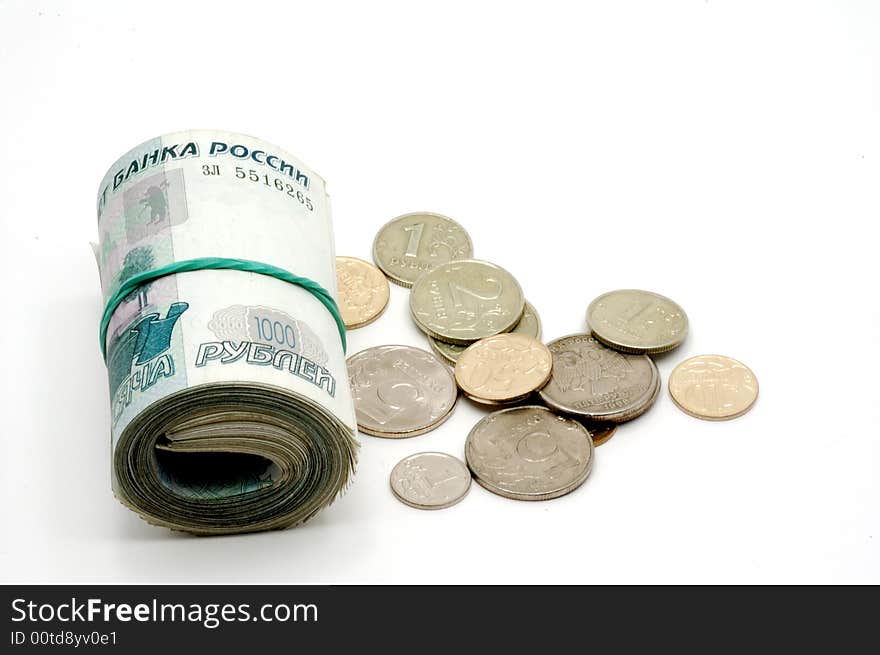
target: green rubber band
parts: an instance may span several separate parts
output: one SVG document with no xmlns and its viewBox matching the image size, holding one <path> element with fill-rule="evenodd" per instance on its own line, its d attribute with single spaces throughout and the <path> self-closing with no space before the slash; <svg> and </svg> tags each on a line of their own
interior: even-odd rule
<svg viewBox="0 0 880 655">
<path fill-rule="evenodd" d="M 201 270 L 231 269 L 266 275 L 302 287 L 316 297 L 327 309 L 333 317 L 337 325 L 344 353 L 346 349 L 346 333 L 345 326 L 337 305 L 330 293 L 316 282 L 308 278 L 297 276 L 286 270 L 272 265 L 250 260 L 227 258 L 205 257 L 175 262 L 168 265 L 136 274 L 125 280 L 108 300 L 101 319 L 100 330 L 100 344 L 103 356 L 106 362 L 106 335 L 111 317 L 120 302 L 140 285 L 158 278 L 177 273 Z"/>
</svg>

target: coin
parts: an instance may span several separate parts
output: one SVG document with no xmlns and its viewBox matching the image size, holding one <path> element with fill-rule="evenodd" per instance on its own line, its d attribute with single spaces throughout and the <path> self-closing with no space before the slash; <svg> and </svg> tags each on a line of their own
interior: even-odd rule
<svg viewBox="0 0 880 655">
<path fill-rule="evenodd" d="M 539 392 L 545 403 L 552 408 L 595 421 L 622 422 L 633 419 L 645 412 L 653 404 L 660 387 L 660 375 L 655 365 L 647 355 L 624 354 L 608 348 L 588 334 L 576 334 L 557 339 L 547 345 L 553 356 L 551 379 Z"/>
<path fill-rule="evenodd" d="M 590 422 L 585 424 L 592 438 L 594 446 L 600 446 L 609 440 L 616 432 L 617 424 L 613 423 L 596 423 Z"/>
<path fill-rule="evenodd" d="M 436 452 L 426 452 L 409 456 L 400 461 L 392 470 L 390 480 L 392 491 L 399 500 L 413 508 L 430 510 L 447 508 L 459 502 L 468 493 L 471 483 L 471 473 L 462 461 L 448 454 Z"/>
<path fill-rule="evenodd" d="M 349 357 L 347 364 L 358 426 L 361 431 L 380 437 L 399 438 L 415 436 L 431 430 L 447 419 L 457 401 L 457 387 L 449 368 L 431 353 L 411 346 L 387 345 L 369 348 Z"/>
<path fill-rule="evenodd" d="M 454 375 L 457 384 L 467 396 L 477 402 L 498 403 L 514 402 L 524 398 L 544 385 L 550 377 L 552 365 L 552 355 L 546 346 L 536 339 L 522 334 L 504 333 L 482 339 L 469 346 L 459 358 L 455 366 Z"/>
<path fill-rule="evenodd" d="M 447 342 L 465 345 L 485 337 L 510 331 L 521 318 L 524 307 L 524 298 L 519 284 L 513 276 L 503 268 L 490 263 L 477 260 L 459 260 L 445 263 L 420 277 L 413 286 L 410 296 L 411 314 L 418 327 L 429 335 Z"/>
<path fill-rule="evenodd" d="M 511 333 L 522 334 L 533 337 L 540 340 L 541 334 L 541 324 L 539 316 L 533 306 L 527 301 L 525 301 L 522 317 L 516 325 L 511 331 Z M 448 363 L 454 366 L 458 358 L 468 346 L 464 345 L 451 344 L 432 337 L 428 335 L 428 339 L 433 351 Z"/>
<path fill-rule="evenodd" d="M 510 498 L 522 500 L 544 500 L 559 497 L 572 491 L 584 482 L 591 470 L 594 450 L 593 442 L 586 428 L 576 421 L 559 416 L 541 406 L 523 406 L 493 412 L 476 424 L 467 437 L 465 448 L 467 464 L 479 484 L 494 493 Z"/>
<path fill-rule="evenodd" d="M 373 244 L 373 258 L 376 264 L 392 282 L 409 288 L 419 276 L 441 264 L 456 259 L 467 259 L 473 256 L 473 247 L 469 236 L 462 226 L 446 216 L 427 212 L 420 212 L 403 215 L 391 220 L 378 231 Z"/>
<path fill-rule="evenodd" d="M 389 300 L 390 291 L 387 279 L 379 269 L 368 262 L 353 257 L 337 256 L 336 261 L 338 296 L 338 306 L 346 328 L 353 329 L 367 325 L 378 318 L 386 307 Z"/>
<path fill-rule="evenodd" d="M 631 289 L 607 292 L 594 300 L 587 309 L 587 323 L 594 337 L 606 345 L 621 351 L 640 354 L 665 352 L 673 349 L 682 343 L 688 333 L 688 318 L 683 309 L 670 299 L 653 292 Z"/>
<path fill-rule="evenodd" d="M 735 359 L 719 355 L 700 355 L 686 360 L 677 365 L 669 376 L 669 392 L 676 405 L 685 412 L 695 417 L 710 420 L 723 420 L 735 418 L 747 412 L 757 400 L 758 392 L 758 383 L 754 374 L 747 366 Z"/>
</svg>

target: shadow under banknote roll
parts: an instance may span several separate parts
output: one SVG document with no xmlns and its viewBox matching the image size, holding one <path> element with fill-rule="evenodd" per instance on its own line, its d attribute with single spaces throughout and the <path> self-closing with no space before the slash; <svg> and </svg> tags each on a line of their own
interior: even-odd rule
<svg viewBox="0 0 880 655">
<path fill-rule="evenodd" d="M 345 362 L 345 332 L 336 304 L 336 272 L 329 204 L 323 180 L 286 152 L 252 137 L 227 132 L 190 131 L 166 135 L 138 146 L 118 160 L 105 176 L 98 193 L 99 246 L 96 250 L 106 308 L 101 323 L 101 341 L 110 383 L 113 484 L 117 498 L 153 524 L 200 534 L 222 534 L 286 527 L 306 521 L 335 499 L 348 485 L 356 464 L 356 424 Z"/>
</svg>

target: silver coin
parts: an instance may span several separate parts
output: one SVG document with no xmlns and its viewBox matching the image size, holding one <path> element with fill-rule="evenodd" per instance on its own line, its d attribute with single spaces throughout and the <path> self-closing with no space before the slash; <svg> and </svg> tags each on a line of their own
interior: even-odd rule
<svg viewBox="0 0 880 655">
<path fill-rule="evenodd" d="M 415 436 L 435 428 L 448 418 L 457 400 L 457 387 L 451 371 L 433 354 L 418 348 L 400 345 L 388 345 L 365 349 L 346 360 L 359 429 L 367 434 L 391 438 L 401 438 Z"/>
<path fill-rule="evenodd" d="M 547 405 L 557 410 L 596 421 L 620 423 L 635 418 L 648 410 L 656 398 L 660 388 L 660 376 L 657 367 L 648 356 L 621 353 L 605 346 L 588 334 L 578 334 L 559 338 L 547 344 L 553 356 L 553 365 L 550 381 L 538 392 Z"/>
<path fill-rule="evenodd" d="M 610 347 L 626 352 L 641 354 L 666 352 L 675 348 L 682 343 L 688 333 L 688 318 L 683 309 L 675 302 L 661 295 L 647 291 L 631 289 L 613 291 L 599 296 L 589 306 L 587 312 L 587 323 L 594 337 Z"/>
<path fill-rule="evenodd" d="M 477 260 L 461 260 L 448 262 L 421 276 L 414 284 L 410 296 L 411 315 L 420 329 L 429 335 L 447 342 L 466 345 L 485 337 L 510 331 L 523 316 L 524 300 L 520 285 L 510 273 L 497 265 Z"/>
<path fill-rule="evenodd" d="M 471 473 L 462 461 L 448 454 L 435 452 L 426 452 L 409 456 L 400 461 L 391 472 L 390 482 L 393 493 L 402 502 L 414 508 L 430 510 L 447 508 L 459 502 L 468 493 L 471 483 Z"/>
<path fill-rule="evenodd" d="M 534 307 L 526 300 L 524 306 L 523 313 L 519 321 L 511 331 L 511 333 L 523 334 L 534 338 L 540 340 L 542 329 L 540 319 Z M 428 336 L 429 343 L 433 351 L 439 355 L 445 361 L 454 366 L 460 356 L 468 346 L 466 345 L 452 344 L 439 340 L 434 337 Z"/>
<path fill-rule="evenodd" d="M 547 500 L 567 494 L 582 484 L 590 473 L 594 452 L 594 446 L 589 431 L 577 421 L 559 416 L 541 406 L 524 406 L 497 411 L 483 418 L 471 431 L 467 438 L 465 449 L 467 464 L 479 484 L 494 493 L 510 498 L 522 500 Z"/>
<path fill-rule="evenodd" d="M 470 237 L 461 225 L 446 216 L 428 212 L 421 212 L 403 215 L 391 220 L 378 231 L 373 243 L 373 258 L 376 264 L 392 282 L 409 288 L 419 276 L 445 262 L 457 259 L 467 259 L 473 256 L 473 249 Z"/>
</svg>

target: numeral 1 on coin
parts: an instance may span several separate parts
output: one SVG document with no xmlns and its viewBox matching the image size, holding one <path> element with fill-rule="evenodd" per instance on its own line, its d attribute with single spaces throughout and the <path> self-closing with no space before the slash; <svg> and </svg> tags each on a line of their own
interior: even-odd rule
<svg viewBox="0 0 880 655">
<path fill-rule="evenodd" d="M 414 225 L 408 226 L 403 228 L 403 231 L 409 233 L 409 241 L 404 255 L 408 257 L 416 257 L 418 252 L 418 248 L 424 227 L 424 223 L 419 223 Z"/>
</svg>

